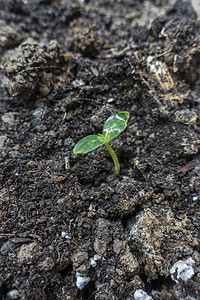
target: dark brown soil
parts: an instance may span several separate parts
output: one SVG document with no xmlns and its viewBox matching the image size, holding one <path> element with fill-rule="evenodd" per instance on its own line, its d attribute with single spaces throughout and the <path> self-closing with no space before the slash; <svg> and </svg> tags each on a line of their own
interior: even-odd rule
<svg viewBox="0 0 200 300">
<path fill-rule="evenodd" d="M 25 299 L 108 300 L 123 299 L 147 300 L 200 299 L 200 259 L 199 236 L 200 214 L 199 200 L 200 180 L 200 125 L 199 121 L 200 97 L 200 23 L 190 1 L 122 1 L 90 0 L 84 1 L 26 0 L 1 0 L 0 5 L 0 58 L 1 62 L 0 79 L 1 83 L 0 96 L 1 119 L 0 134 L 0 299 Z M 121 167 L 119 176 L 114 177 L 112 160 L 104 146 L 86 155 L 74 157 L 72 148 L 84 136 L 100 132 L 105 121 L 109 116 L 120 111 L 127 111 L 131 114 L 127 129 L 111 143 L 118 156 Z M 177 261 L 183 270 L 175 267 L 175 273 L 171 268 Z M 65 159 L 69 160 L 70 170 L 65 168 Z"/>
</svg>

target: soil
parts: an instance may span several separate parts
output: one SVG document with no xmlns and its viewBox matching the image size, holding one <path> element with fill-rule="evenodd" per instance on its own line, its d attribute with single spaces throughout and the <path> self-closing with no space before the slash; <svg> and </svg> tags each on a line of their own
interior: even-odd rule
<svg viewBox="0 0 200 300">
<path fill-rule="evenodd" d="M 76 1 L 34 0 L 1 0 L 0 5 L 0 59 L 1 63 L 0 78 L 1 83 L 0 96 L 1 119 L 0 128 L 0 226 L 0 299 L 32 299 L 101 300 L 106 299 L 147 300 L 200 299 L 200 257 L 199 236 L 200 214 L 199 198 L 200 184 L 200 121 L 199 117 L 200 101 L 200 20 L 190 1 L 130 1 L 82 0 Z M 103 124 L 108 117 L 120 111 L 129 111 L 130 117 L 126 130 L 110 143 L 118 156 L 121 167 L 119 176 L 113 176 L 113 162 L 106 148 L 102 147 L 85 155 L 73 156 L 73 147 L 84 136 L 101 132 Z M 66 169 L 66 160 L 71 167 Z"/>
</svg>

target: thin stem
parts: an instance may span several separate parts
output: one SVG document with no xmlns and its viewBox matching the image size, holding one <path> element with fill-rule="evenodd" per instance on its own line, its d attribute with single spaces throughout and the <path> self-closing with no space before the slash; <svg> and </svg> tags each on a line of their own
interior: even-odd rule
<svg viewBox="0 0 200 300">
<path fill-rule="evenodd" d="M 104 144 L 108 150 L 113 160 L 115 168 L 114 173 L 114 174 L 116 177 L 119 173 L 120 169 L 120 165 L 116 154 L 112 148 L 111 147 L 109 143 L 108 142 Z"/>
</svg>

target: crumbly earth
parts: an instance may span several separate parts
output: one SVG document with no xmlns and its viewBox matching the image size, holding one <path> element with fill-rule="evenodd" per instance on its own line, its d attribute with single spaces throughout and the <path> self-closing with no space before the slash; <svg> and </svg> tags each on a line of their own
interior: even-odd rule
<svg viewBox="0 0 200 300">
<path fill-rule="evenodd" d="M 199 117 L 200 105 L 200 23 L 197 14 L 189 0 L 132 1 L 128 0 L 117 1 L 95 0 L 80 1 L 30 0 L 1 0 L 0 5 L 0 107 L 1 111 L 0 140 L 0 299 L 8 300 L 12 299 L 119 300 L 177 300 L 200 300 L 200 256 L 199 237 L 200 215 L 199 197 L 200 185 L 200 121 Z M 73 156 L 73 147 L 84 136 L 100 132 L 105 121 L 110 115 L 121 111 L 129 111 L 130 117 L 126 130 L 111 143 L 119 158 L 121 168 L 119 176 L 114 177 L 112 160 L 104 146 L 83 156 Z M 176 262 L 185 264 L 186 268 L 171 275 L 170 271 Z M 70 168 L 66 170 L 65 159 L 69 162 Z M 185 280 L 179 278 L 180 271 Z"/>
</svg>

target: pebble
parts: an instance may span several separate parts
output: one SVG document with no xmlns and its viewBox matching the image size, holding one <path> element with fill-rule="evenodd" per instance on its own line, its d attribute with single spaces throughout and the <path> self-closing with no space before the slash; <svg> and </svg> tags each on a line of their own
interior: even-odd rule
<svg viewBox="0 0 200 300">
<path fill-rule="evenodd" d="M 101 260 L 101 256 L 97 254 L 95 255 L 94 256 L 94 261 L 96 261 Z"/>
<path fill-rule="evenodd" d="M 34 110 L 32 114 L 33 114 L 33 116 L 37 119 L 41 119 L 41 117 L 45 114 L 45 110 L 41 108 L 38 108 Z"/>
<path fill-rule="evenodd" d="M 173 280 L 177 283 L 179 282 L 179 278 L 180 279 L 184 281 L 188 281 L 194 274 L 194 270 L 192 266 L 196 263 L 195 262 L 192 258 L 193 257 L 189 257 L 188 259 L 184 261 L 185 260 L 180 260 L 178 261 L 171 267 L 170 272 L 172 280 Z M 176 277 L 173 275 L 176 274 Z"/>
<path fill-rule="evenodd" d="M 14 290 L 9 291 L 7 295 L 9 297 L 12 299 L 18 299 L 20 296 L 20 294 L 18 290 L 14 289 Z"/>
<path fill-rule="evenodd" d="M 71 237 L 69 237 L 68 233 L 63 231 L 61 233 L 61 237 L 67 239 L 71 239 Z"/>
<path fill-rule="evenodd" d="M 10 241 L 6 241 L 3 245 L 0 250 L 1 255 L 8 255 L 6 254 L 10 253 L 14 252 L 14 243 L 13 243 Z"/>
<path fill-rule="evenodd" d="M 15 121 L 15 118 L 13 113 L 11 112 L 7 112 L 9 113 L 4 113 L 6 114 L 2 115 L 2 120 L 5 124 L 6 123 L 10 125 L 14 125 Z"/>
<path fill-rule="evenodd" d="M 108 182 L 112 182 L 115 178 L 115 176 L 114 175 L 110 175 L 106 177 L 106 181 Z"/>
<path fill-rule="evenodd" d="M 134 299 L 137 300 L 153 300 L 153 298 L 146 293 L 146 292 L 141 289 L 137 290 L 136 290 L 134 294 Z"/>
<path fill-rule="evenodd" d="M 90 211 L 92 211 L 93 207 L 91 203 L 88 209 Z"/>
<path fill-rule="evenodd" d="M 127 176 L 123 176 L 123 180 L 128 180 L 130 178 Z"/>
<path fill-rule="evenodd" d="M 93 258 L 90 258 L 89 261 L 90 266 L 92 267 L 96 267 L 97 264 Z"/>
<path fill-rule="evenodd" d="M 85 82 L 81 79 L 79 80 L 77 79 L 73 81 L 72 84 L 74 88 L 81 87 L 79 86 L 84 86 L 85 84 Z"/>
<path fill-rule="evenodd" d="M 89 283 L 90 279 L 90 277 L 84 277 L 80 276 L 80 275 L 77 271 L 76 276 L 76 286 L 81 290 Z"/>
</svg>

